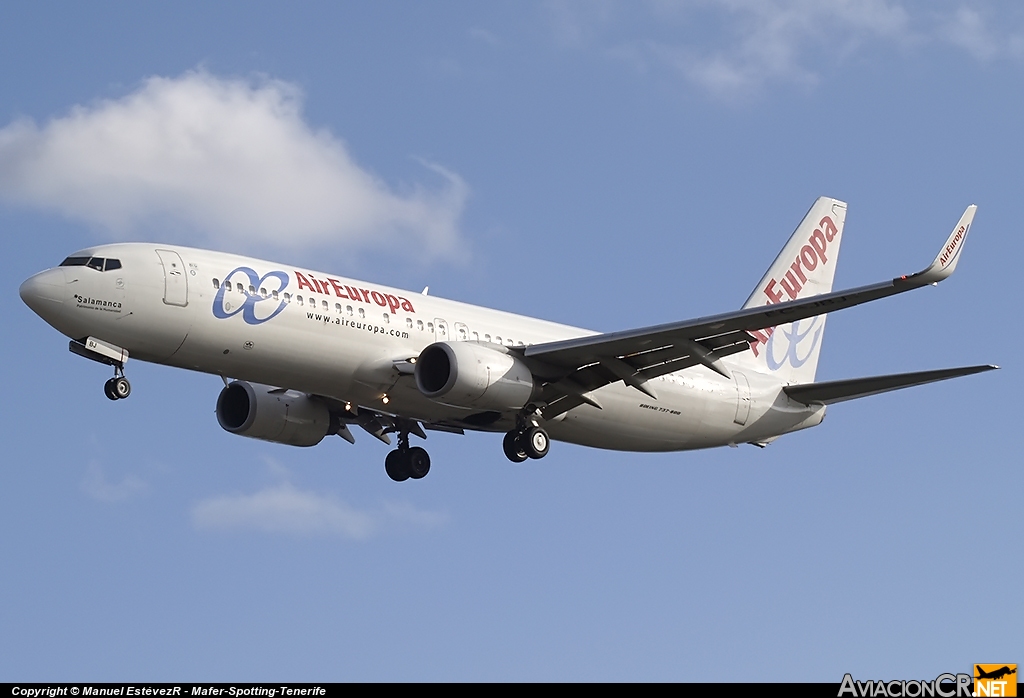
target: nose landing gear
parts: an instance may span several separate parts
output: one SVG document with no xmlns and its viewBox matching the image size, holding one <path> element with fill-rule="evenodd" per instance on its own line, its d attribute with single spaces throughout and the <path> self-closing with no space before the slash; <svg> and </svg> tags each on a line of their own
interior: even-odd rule
<svg viewBox="0 0 1024 698">
<path fill-rule="evenodd" d="M 131 386 L 124 374 L 124 368 L 128 358 L 128 351 L 122 348 L 90 336 L 83 340 L 70 340 L 68 349 L 75 354 L 96 362 L 114 367 L 114 377 L 104 383 L 104 393 L 108 399 L 113 400 L 125 399 L 131 394 Z"/>
<path fill-rule="evenodd" d="M 131 387 L 129 381 L 121 374 L 109 379 L 104 385 L 104 394 L 111 400 L 117 400 L 127 398 L 131 392 Z"/>
</svg>

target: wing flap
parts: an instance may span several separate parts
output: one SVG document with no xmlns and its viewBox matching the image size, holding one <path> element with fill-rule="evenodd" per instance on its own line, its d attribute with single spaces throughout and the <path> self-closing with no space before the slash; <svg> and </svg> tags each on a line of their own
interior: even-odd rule
<svg viewBox="0 0 1024 698">
<path fill-rule="evenodd" d="M 827 405 L 877 394 L 997 369 L 994 364 L 898 374 L 788 386 L 782 389 L 793 400 L 806 404 L 820 404 Z"/>
</svg>

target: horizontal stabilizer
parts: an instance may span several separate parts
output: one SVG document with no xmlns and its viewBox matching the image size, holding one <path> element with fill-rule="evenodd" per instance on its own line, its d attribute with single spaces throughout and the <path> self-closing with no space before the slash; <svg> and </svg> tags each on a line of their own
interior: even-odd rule
<svg viewBox="0 0 1024 698">
<path fill-rule="evenodd" d="M 783 388 L 784 392 L 793 400 L 806 404 L 830 404 L 948 379 L 998 369 L 993 365 L 975 366 L 899 374 L 789 386 Z"/>
</svg>

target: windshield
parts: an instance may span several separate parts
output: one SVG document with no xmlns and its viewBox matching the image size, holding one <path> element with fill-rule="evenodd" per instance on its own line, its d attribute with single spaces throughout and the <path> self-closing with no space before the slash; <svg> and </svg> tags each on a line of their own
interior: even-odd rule
<svg viewBox="0 0 1024 698">
<path fill-rule="evenodd" d="M 65 259 L 60 265 L 61 267 L 82 266 L 87 266 L 98 271 L 108 271 L 122 268 L 121 262 L 118 259 L 97 257 L 72 256 Z"/>
</svg>

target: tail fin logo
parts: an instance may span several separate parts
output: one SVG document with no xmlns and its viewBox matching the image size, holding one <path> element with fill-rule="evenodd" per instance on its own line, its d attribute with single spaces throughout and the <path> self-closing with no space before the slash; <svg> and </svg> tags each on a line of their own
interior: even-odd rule
<svg viewBox="0 0 1024 698">
<path fill-rule="evenodd" d="M 766 346 L 765 359 L 768 368 L 773 371 L 778 370 L 788 362 L 794 368 L 798 368 L 805 364 L 814 353 L 823 335 L 824 323 L 824 316 L 817 316 L 809 319 L 799 320 L 779 328 L 769 336 Z M 781 351 L 783 347 L 779 346 L 785 343 L 785 351 Z M 780 334 L 784 339 L 780 340 Z"/>
<path fill-rule="evenodd" d="M 772 277 L 764 284 L 762 291 L 767 296 L 766 305 L 797 299 L 802 289 L 812 281 L 808 275 L 829 263 L 829 245 L 836 239 L 838 228 L 831 216 L 824 216 L 799 250 L 790 266 L 779 279 Z M 787 333 L 788 349 L 779 362 L 770 352 L 766 362 L 772 370 L 776 370 L 788 360 L 794 368 L 802 365 L 813 353 L 822 333 L 816 318 L 807 324 L 807 331 L 799 332 L 800 323 L 795 323 Z M 754 356 L 759 356 L 761 346 L 773 346 L 775 337 L 775 327 L 750 332 L 754 339 L 750 346 Z M 816 330 L 810 346 L 801 359 L 797 348 L 812 330 Z"/>
<path fill-rule="evenodd" d="M 838 232 L 837 227 L 831 217 L 825 216 L 800 250 L 790 268 L 780 280 L 770 279 L 763 291 L 768 298 L 768 304 L 778 303 L 783 300 L 783 293 L 775 287 L 781 286 L 790 300 L 795 300 L 808 280 L 807 274 L 813 272 L 818 266 L 827 264 L 828 260 L 826 253 L 828 246 Z"/>
</svg>

